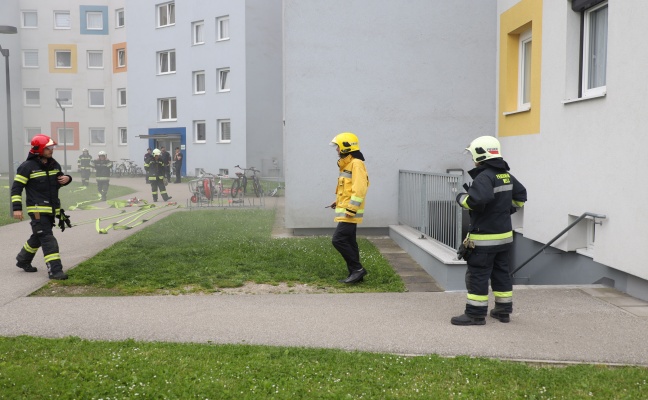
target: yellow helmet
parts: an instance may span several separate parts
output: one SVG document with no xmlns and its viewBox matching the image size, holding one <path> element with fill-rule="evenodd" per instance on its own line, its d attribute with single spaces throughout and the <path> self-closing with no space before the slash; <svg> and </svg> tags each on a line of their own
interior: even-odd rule
<svg viewBox="0 0 648 400">
<path fill-rule="evenodd" d="M 495 137 L 491 136 L 482 136 L 473 140 L 470 145 L 465 149 L 470 152 L 472 156 L 474 162 L 482 162 L 489 159 L 498 158 L 502 158 L 500 142 Z"/>
<path fill-rule="evenodd" d="M 338 146 L 340 149 L 340 154 L 347 154 L 351 152 L 360 150 L 358 137 L 354 134 L 349 132 L 345 132 L 339 134 L 333 138 L 331 142 L 331 146 Z"/>
</svg>

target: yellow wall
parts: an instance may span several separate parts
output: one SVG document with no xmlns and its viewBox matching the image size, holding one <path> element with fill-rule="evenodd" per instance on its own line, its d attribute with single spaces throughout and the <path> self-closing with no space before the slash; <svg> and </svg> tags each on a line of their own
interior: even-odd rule
<svg viewBox="0 0 648 400">
<path fill-rule="evenodd" d="M 498 136 L 511 136 L 540 133 L 541 54 L 542 44 L 542 0 L 521 0 L 520 2 L 500 15 L 500 45 L 499 78 L 498 121 Z M 519 52 L 519 35 L 529 29 L 532 29 L 531 72 L 530 91 L 531 107 L 530 111 L 504 116 L 503 113 L 517 111 L 518 87 Z"/>
<path fill-rule="evenodd" d="M 77 46 L 73 44 L 48 44 L 49 66 L 49 73 L 68 73 L 77 74 Z M 56 68 L 55 51 L 58 50 L 71 50 L 71 68 Z"/>
</svg>

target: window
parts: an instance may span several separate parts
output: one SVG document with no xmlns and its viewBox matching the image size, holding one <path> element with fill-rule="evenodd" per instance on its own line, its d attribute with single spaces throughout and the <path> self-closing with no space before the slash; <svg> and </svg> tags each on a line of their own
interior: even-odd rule
<svg viewBox="0 0 648 400">
<path fill-rule="evenodd" d="M 225 177 L 229 176 L 229 169 L 225 168 L 220 168 L 219 171 L 219 175 L 225 176 Z"/>
<path fill-rule="evenodd" d="M 24 89 L 24 102 L 25 106 L 40 106 L 40 90 L 38 89 Z"/>
<path fill-rule="evenodd" d="M 582 76 L 582 96 L 585 97 L 601 95 L 605 94 L 606 89 L 607 47 L 608 25 L 608 3 L 605 1 L 583 12 L 583 24 L 582 63 L 583 67 Z"/>
<path fill-rule="evenodd" d="M 192 23 L 192 41 L 193 45 L 204 44 L 204 21 L 199 21 Z"/>
<path fill-rule="evenodd" d="M 38 26 L 38 16 L 37 11 L 23 11 L 22 14 L 22 28 L 37 28 Z"/>
<path fill-rule="evenodd" d="M 39 66 L 38 50 L 23 50 L 23 67 L 26 68 L 38 68 Z"/>
<path fill-rule="evenodd" d="M 103 52 L 99 50 L 92 50 L 94 51 L 89 51 L 87 52 L 88 58 L 88 68 L 93 69 L 102 69 L 104 65 L 103 64 Z"/>
<path fill-rule="evenodd" d="M 158 27 L 163 27 L 173 25 L 175 25 L 175 5 L 172 1 L 171 3 L 162 4 L 157 6 L 157 15 Z"/>
<path fill-rule="evenodd" d="M 128 143 L 127 132 L 127 128 L 123 127 L 118 128 L 119 145 L 127 145 Z"/>
<path fill-rule="evenodd" d="M 116 12 L 115 24 L 116 28 L 120 28 L 125 26 L 125 18 L 124 9 L 117 9 Z"/>
<path fill-rule="evenodd" d="M 126 67 L 126 50 L 124 49 L 117 49 L 117 66 L 118 68 L 122 68 Z"/>
<path fill-rule="evenodd" d="M 55 52 L 55 56 L 56 68 L 71 68 L 71 59 L 72 55 L 70 50 L 56 50 Z"/>
<path fill-rule="evenodd" d="M 70 12 L 68 11 L 54 11 L 54 28 L 57 29 L 70 29 L 71 27 L 71 23 Z"/>
<path fill-rule="evenodd" d="M 219 83 L 219 92 L 230 92 L 229 77 L 230 68 L 225 68 L 223 69 L 219 69 L 218 71 Z"/>
<path fill-rule="evenodd" d="M 520 35 L 519 42 L 519 67 L 518 71 L 519 75 L 518 84 L 518 110 L 529 110 L 531 105 L 530 94 L 531 61 L 532 41 L 531 31 L 529 30 Z"/>
<path fill-rule="evenodd" d="M 106 144 L 105 137 L 105 129 L 103 128 L 91 128 L 89 129 L 90 139 L 90 144 L 93 145 L 101 145 Z"/>
<path fill-rule="evenodd" d="M 103 30 L 103 13 L 99 11 L 87 11 L 86 14 L 86 22 L 88 30 Z"/>
<path fill-rule="evenodd" d="M 102 89 L 91 89 L 87 92 L 89 92 L 89 107 L 103 107 L 105 106 L 104 99 L 104 90 Z"/>
<path fill-rule="evenodd" d="M 60 102 L 62 107 L 67 107 L 65 108 L 71 107 L 73 106 L 72 95 L 72 89 L 56 89 L 55 94 L 55 99 L 59 99 Z M 55 106 L 58 107 L 58 102 L 57 104 L 55 100 Z"/>
<path fill-rule="evenodd" d="M 175 50 L 171 50 L 167 51 L 158 52 L 158 74 L 162 74 L 175 73 L 176 71 L 176 63 Z"/>
<path fill-rule="evenodd" d="M 159 121 L 173 121 L 177 120 L 177 113 L 176 98 L 166 98 L 158 100 L 159 106 Z"/>
<path fill-rule="evenodd" d="M 33 138 L 35 136 L 41 133 L 42 132 L 40 127 L 26 127 L 25 129 L 25 133 L 26 145 L 30 145 Z"/>
<path fill-rule="evenodd" d="M 217 40 L 219 41 L 224 40 L 228 40 L 229 38 L 229 16 L 225 16 L 217 18 L 216 22 L 217 28 Z"/>
<path fill-rule="evenodd" d="M 194 137 L 196 142 L 199 143 L 205 143 L 206 141 L 206 125 L 205 121 L 194 121 Z"/>
<path fill-rule="evenodd" d="M 219 142 L 223 143 L 227 143 L 231 142 L 230 125 L 230 120 L 218 120 L 218 134 Z"/>
<path fill-rule="evenodd" d="M 127 103 L 126 100 L 126 89 L 124 88 L 120 88 L 122 89 L 117 89 L 117 95 L 118 103 L 118 107 L 125 107 Z"/>
<path fill-rule="evenodd" d="M 74 130 L 75 129 L 66 127 L 66 129 L 63 129 L 63 127 L 58 127 L 60 128 L 57 128 L 58 139 L 57 141 L 59 146 L 63 145 L 72 146 L 74 145 Z"/>
<path fill-rule="evenodd" d="M 194 93 L 195 94 L 204 94 L 205 92 L 205 75 L 204 71 L 196 71 L 193 73 L 194 77 L 193 81 L 194 83 L 193 87 Z"/>
</svg>

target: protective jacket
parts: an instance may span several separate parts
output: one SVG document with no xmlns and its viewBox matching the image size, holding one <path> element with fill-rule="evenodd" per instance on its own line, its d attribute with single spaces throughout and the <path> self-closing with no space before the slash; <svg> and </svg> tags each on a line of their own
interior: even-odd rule
<svg viewBox="0 0 648 400">
<path fill-rule="evenodd" d="M 365 198 L 369 184 L 369 180 L 364 162 L 361 159 L 355 158 L 350 154 L 345 157 L 338 160 L 339 174 L 336 190 L 336 197 L 335 222 L 362 223 L 365 206 Z M 353 215 L 352 217 L 346 216 L 347 213 Z"/>
<path fill-rule="evenodd" d="M 26 161 L 19 166 L 11 189 L 11 196 L 13 211 L 22 211 L 22 195 L 23 187 L 26 191 L 26 208 L 28 213 L 34 213 L 36 212 L 55 216 L 59 213 L 61 205 L 58 195 L 59 190 L 62 185 L 58 182 L 58 177 L 65 175 L 61 170 L 60 164 L 53 158 L 47 159 L 47 163 L 42 163 L 38 155 L 30 153 Z M 72 181 L 72 177 L 67 175 L 70 179 L 68 183 Z"/>
<path fill-rule="evenodd" d="M 109 180 L 111 171 L 113 166 L 113 161 L 106 159 L 104 160 L 98 159 L 92 161 L 92 166 L 95 170 L 96 180 Z"/>
<path fill-rule="evenodd" d="M 84 170 L 90 171 L 89 170 L 91 169 L 91 165 L 92 157 L 90 154 L 81 154 L 78 159 L 77 162 L 78 169 L 80 172 Z"/>
<path fill-rule="evenodd" d="M 527 199 L 526 189 L 514 176 L 510 174 L 508 165 L 501 157 L 485 161 L 479 166 L 467 172 L 473 179 L 472 185 L 468 188 L 467 193 L 460 193 L 456 199 L 460 206 L 469 210 L 470 218 L 469 237 L 482 251 L 491 252 L 498 252 L 509 247 L 513 240 L 513 235 L 510 215 L 522 207 Z"/>
<path fill-rule="evenodd" d="M 160 157 L 156 160 L 154 157 L 149 159 L 147 163 L 145 163 L 144 167 L 147 172 L 147 176 L 149 182 L 157 180 L 157 179 L 162 180 L 165 178 L 165 164 Z"/>
</svg>

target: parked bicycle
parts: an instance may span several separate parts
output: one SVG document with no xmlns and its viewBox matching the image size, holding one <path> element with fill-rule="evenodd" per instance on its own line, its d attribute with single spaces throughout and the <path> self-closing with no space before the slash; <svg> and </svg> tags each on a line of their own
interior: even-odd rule
<svg viewBox="0 0 648 400">
<path fill-rule="evenodd" d="M 281 190 L 285 189 L 285 186 L 282 186 L 281 183 L 278 183 L 278 186 L 268 192 L 268 196 L 271 197 L 278 197 L 280 193 L 278 192 Z"/>
<path fill-rule="evenodd" d="M 235 173 L 237 177 L 233 182 L 231 187 L 230 194 L 233 199 L 240 195 L 245 196 L 248 180 L 252 179 L 253 190 L 256 197 L 261 197 L 263 193 L 263 190 L 261 186 L 260 178 L 256 175 L 262 173 L 254 167 L 247 168 L 243 168 L 238 165 L 234 166 L 244 172 L 237 172 Z M 247 174 L 248 170 L 252 172 L 252 175 L 248 176 Z"/>
<path fill-rule="evenodd" d="M 127 159 L 122 158 L 120 163 L 116 163 L 112 172 L 112 176 L 113 175 L 117 177 L 128 176 L 134 177 L 138 176 L 142 176 L 144 172 L 142 168 L 137 165 L 133 160 Z"/>
</svg>

